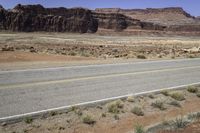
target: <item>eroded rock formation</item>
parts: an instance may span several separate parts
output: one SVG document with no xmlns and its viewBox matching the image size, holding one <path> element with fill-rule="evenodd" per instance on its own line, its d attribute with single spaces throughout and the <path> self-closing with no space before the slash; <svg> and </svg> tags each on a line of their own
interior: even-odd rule
<svg viewBox="0 0 200 133">
<path fill-rule="evenodd" d="M 2 8 L 0 10 L 0 28 L 1 30 L 22 31 L 29 32 L 34 31 L 38 31 L 59 32 L 78 32 L 82 33 L 91 32 L 96 32 L 98 28 L 98 24 L 96 20 L 94 19 L 90 10 L 81 8 L 65 9 L 67 8 L 44 8 L 43 6 L 39 5 L 17 5 L 16 7 L 9 11 Z"/>
</svg>

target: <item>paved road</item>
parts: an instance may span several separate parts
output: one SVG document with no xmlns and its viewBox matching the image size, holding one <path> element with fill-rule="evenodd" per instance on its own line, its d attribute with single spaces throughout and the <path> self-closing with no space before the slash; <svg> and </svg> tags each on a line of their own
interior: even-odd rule
<svg viewBox="0 0 200 133">
<path fill-rule="evenodd" d="M 171 87 L 195 83 L 200 82 L 200 59 L 187 59 L 185 60 L 176 60 L 156 61 L 116 64 L 94 65 L 87 66 L 65 67 L 54 68 L 34 69 L 24 70 L 4 71 L 0 71 L 0 118 L 33 112 L 70 105 L 103 99 L 115 97 L 124 95 L 137 93 Z"/>
</svg>

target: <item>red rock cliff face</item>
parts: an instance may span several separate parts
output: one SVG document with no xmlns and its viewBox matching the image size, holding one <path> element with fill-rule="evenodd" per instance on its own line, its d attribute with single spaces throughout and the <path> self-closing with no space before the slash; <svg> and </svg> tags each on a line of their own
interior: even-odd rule
<svg viewBox="0 0 200 133">
<path fill-rule="evenodd" d="M 93 15 L 96 20 L 98 20 L 99 28 L 110 29 L 114 29 L 116 31 L 121 31 L 125 29 L 135 29 L 152 30 L 163 30 L 167 27 L 160 25 L 148 22 L 143 22 L 139 20 L 131 18 L 131 17 L 126 16 L 122 14 L 116 13 L 101 13 L 93 12 Z"/>
<path fill-rule="evenodd" d="M 190 23 L 193 21 L 194 17 L 189 14 L 182 9 L 183 8 L 177 7 L 172 7 L 170 8 L 161 8 L 153 9 L 155 8 L 139 9 L 129 9 L 111 8 L 99 8 L 95 10 L 96 12 L 107 13 L 114 12 L 123 14 L 132 18 L 137 19 L 142 21 L 155 23 L 163 25 L 174 25 L 184 23 Z M 184 20 L 184 22 L 182 21 L 180 22 L 179 20 Z"/>
<path fill-rule="evenodd" d="M 91 32 L 96 32 L 98 28 L 98 24 L 96 20 L 94 19 L 90 10 L 81 8 L 65 9 L 67 8 L 44 8 L 43 6 L 39 5 L 17 5 L 15 8 L 10 11 L 6 10 L 1 7 L 0 12 L 0 28 L 1 30 L 22 31 L 29 32 L 34 31 L 38 31 L 59 32 L 78 32 L 82 33 Z"/>
<path fill-rule="evenodd" d="M 101 8 L 95 9 L 95 12 L 99 13 L 103 13 L 108 14 L 112 12 L 113 13 L 117 13 L 122 14 L 131 18 L 137 19 L 144 23 L 145 26 L 149 28 L 145 28 L 145 29 L 149 29 L 153 22 L 154 28 L 152 29 L 156 29 L 169 31 L 200 31 L 200 21 L 199 19 L 192 16 L 179 7 L 172 7 L 170 8 L 161 8 L 155 9 L 151 8 L 143 9 L 130 9 L 110 8 Z M 156 28 L 155 26 L 155 25 L 159 25 L 160 26 Z"/>
</svg>

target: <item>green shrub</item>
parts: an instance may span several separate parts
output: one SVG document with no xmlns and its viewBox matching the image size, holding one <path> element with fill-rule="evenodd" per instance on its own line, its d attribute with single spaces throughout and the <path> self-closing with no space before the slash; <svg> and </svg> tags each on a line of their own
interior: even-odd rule
<svg viewBox="0 0 200 133">
<path fill-rule="evenodd" d="M 88 124 L 90 125 L 95 123 L 96 121 L 91 117 L 93 116 L 87 115 L 82 118 L 83 122 L 83 123 Z"/>
<path fill-rule="evenodd" d="M 27 117 L 24 119 L 25 123 L 29 124 L 33 122 L 33 119 L 31 117 Z"/>
<path fill-rule="evenodd" d="M 69 108 L 69 112 L 72 111 L 72 112 L 77 110 L 78 108 L 79 107 L 73 106 Z"/>
<path fill-rule="evenodd" d="M 176 107 L 181 107 L 181 104 L 180 103 L 176 101 L 173 101 L 168 104 L 175 106 Z"/>
<path fill-rule="evenodd" d="M 184 120 L 181 116 L 180 118 L 176 118 L 173 122 L 173 124 L 176 129 L 183 128 L 187 125 L 187 122 L 185 121 Z"/>
<path fill-rule="evenodd" d="M 199 121 L 200 119 L 200 112 L 196 112 L 198 113 L 192 113 L 188 115 L 188 119 L 190 120 L 194 120 Z"/>
<path fill-rule="evenodd" d="M 140 59 L 145 59 L 148 58 L 144 55 L 137 55 L 137 58 Z"/>
<path fill-rule="evenodd" d="M 70 52 L 69 55 L 74 56 L 76 56 L 76 53 L 74 52 Z"/>
<path fill-rule="evenodd" d="M 187 91 L 191 93 L 197 93 L 198 92 L 198 88 L 194 87 L 195 86 L 191 86 L 187 88 Z"/>
<path fill-rule="evenodd" d="M 79 115 L 77 116 L 82 116 L 83 113 L 82 113 L 81 109 L 77 109 L 73 112 L 75 112 L 75 114 Z"/>
<path fill-rule="evenodd" d="M 158 101 L 153 102 L 152 105 L 154 108 L 157 108 L 161 110 L 165 110 L 167 108 L 164 106 L 164 102 L 160 101 L 156 100 Z"/>
<path fill-rule="evenodd" d="M 161 95 L 162 94 L 165 96 L 169 96 L 169 92 L 170 91 L 165 90 L 161 91 Z"/>
<path fill-rule="evenodd" d="M 52 111 L 50 112 L 50 116 L 54 116 L 58 114 L 56 113 L 58 112 Z"/>
<path fill-rule="evenodd" d="M 175 92 L 170 95 L 173 99 L 180 101 L 186 100 L 185 99 L 185 98 L 183 94 L 178 92 Z"/>
<path fill-rule="evenodd" d="M 195 94 L 198 95 L 196 96 L 200 98 L 200 93 Z"/>
<path fill-rule="evenodd" d="M 130 111 L 133 113 L 139 116 L 143 116 L 144 114 L 141 108 L 139 107 L 135 107 Z"/>
<path fill-rule="evenodd" d="M 122 108 L 123 108 L 123 104 L 121 100 L 116 100 L 118 101 L 114 101 L 110 103 L 109 103 L 108 107 L 108 111 L 111 113 L 116 113 L 114 114 L 119 113 L 121 107 Z"/>
<path fill-rule="evenodd" d="M 153 94 L 148 95 L 149 98 L 154 99 L 155 98 Z"/>
<path fill-rule="evenodd" d="M 200 112 L 197 112 L 196 114 L 196 118 L 199 122 L 200 118 Z"/>
<path fill-rule="evenodd" d="M 134 131 L 136 133 L 145 133 L 144 128 L 142 125 L 138 124 L 136 126 L 135 124 Z"/>
<path fill-rule="evenodd" d="M 115 113 L 114 118 L 115 120 L 119 120 L 119 116 L 116 114 Z"/>
<path fill-rule="evenodd" d="M 102 117 L 106 117 L 106 113 L 102 113 L 101 117 L 102 115 Z"/>
<path fill-rule="evenodd" d="M 194 55 L 189 55 L 188 58 L 198 58 Z"/>
</svg>

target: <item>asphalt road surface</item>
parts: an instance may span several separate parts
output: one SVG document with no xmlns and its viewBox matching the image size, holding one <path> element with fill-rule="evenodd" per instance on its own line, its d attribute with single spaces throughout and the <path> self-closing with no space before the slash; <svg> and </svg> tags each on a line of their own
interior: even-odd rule
<svg viewBox="0 0 200 133">
<path fill-rule="evenodd" d="M 153 61 L 135 62 L 117 64 L 91 65 L 87 66 L 64 67 L 37 69 L 17 70 L 7 71 L 0 71 L 0 119 L 2 119 L 19 115 L 41 111 L 81 103 L 99 100 L 115 97 L 132 94 L 150 91 L 166 88 L 190 84 L 196 83 L 200 83 L 200 59 L 184 59 L 180 60 Z"/>
</svg>

